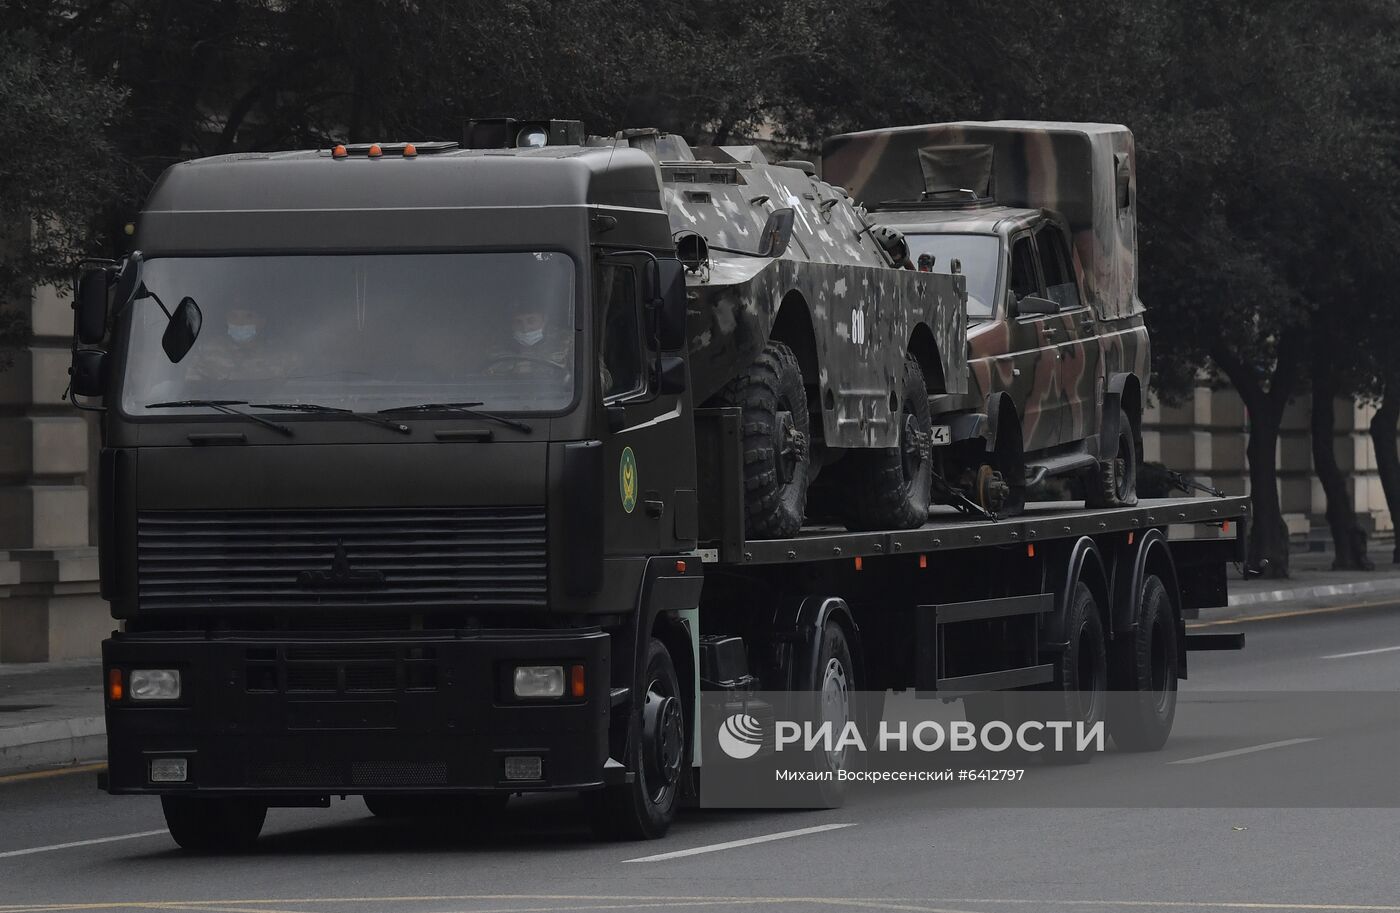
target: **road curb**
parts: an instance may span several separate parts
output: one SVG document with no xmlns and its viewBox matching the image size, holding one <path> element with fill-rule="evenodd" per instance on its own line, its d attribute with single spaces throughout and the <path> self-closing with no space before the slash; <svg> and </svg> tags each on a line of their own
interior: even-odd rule
<svg viewBox="0 0 1400 913">
<path fill-rule="evenodd" d="M 1230 595 L 1228 599 L 1228 607 L 1233 608 L 1279 604 L 1300 600 L 1325 598 L 1335 596 L 1347 596 L 1388 593 L 1400 593 L 1400 576 L 1386 579 L 1342 584 L 1333 584 Z"/>
<path fill-rule="evenodd" d="M 34 769 L 53 767 L 106 757 L 105 719 L 101 716 L 39 722 L 0 729 L 0 774 L 16 773 Z"/>
</svg>

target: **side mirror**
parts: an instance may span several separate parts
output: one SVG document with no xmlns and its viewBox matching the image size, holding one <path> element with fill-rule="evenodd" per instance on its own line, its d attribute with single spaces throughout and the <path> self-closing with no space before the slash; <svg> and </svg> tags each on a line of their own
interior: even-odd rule
<svg viewBox="0 0 1400 913">
<path fill-rule="evenodd" d="M 107 353 L 99 349 L 80 349 L 73 353 L 72 365 L 69 372 L 72 394 L 87 397 L 99 397 L 104 394 L 106 386 L 106 361 Z"/>
<path fill-rule="evenodd" d="M 1059 303 L 1051 299 L 1028 295 L 1017 302 L 1016 311 L 1018 316 L 1027 315 L 1051 315 L 1058 314 L 1061 309 Z"/>
<path fill-rule="evenodd" d="M 74 311 L 74 336 L 79 345 L 95 345 L 100 343 L 105 336 L 108 311 L 109 274 L 103 268 L 84 270 L 78 282 L 73 305 Z"/>
<path fill-rule="evenodd" d="M 657 362 L 657 392 L 664 395 L 673 395 L 682 393 L 686 388 L 686 360 L 680 356 L 662 356 Z"/>
<path fill-rule="evenodd" d="M 657 262 L 660 302 L 657 318 L 657 337 L 661 351 L 676 351 L 684 348 L 686 339 L 686 290 L 683 272 L 689 268 L 682 261 L 660 258 Z"/>
<path fill-rule="evenodd" d="M 117 276 L 113 298 L 118 314 L 137 299 L 146 296 L 146 291 L 142 282 L 143 257 L 140 251 L 133 251 L 123 264 Z"/>
<path fill-rule="evenodd" d="M 172 315 L 162 336 L 162 347 L 169 360 L 173 363 L 179 363 L 190 349 L 197 338 L 202 326 L 202 313 L 194 299 L 188 296 L 183 298 Z"/>
<path fill-rule="evenodd" d="M 795 216 L 793 208 L 776 209 L 770 214 L 761 234 L 757 255 L 774 258 L 781 257 L 791 241 Z"/>
</svg>

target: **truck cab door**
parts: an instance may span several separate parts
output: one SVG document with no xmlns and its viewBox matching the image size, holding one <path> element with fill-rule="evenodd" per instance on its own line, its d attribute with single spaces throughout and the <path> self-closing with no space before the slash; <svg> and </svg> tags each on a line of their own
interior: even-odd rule
<svg viewBox="0 0 1400 913">
<path fill-rule="evenodd" d="M 1062 444 L 1081 441 L 1099 428 L 1098 399 L 1101 389 L 1098 379 L 1102 372 L 1096 315 L 1083 298 L 1079 280 L 1066 238 L 1057 224 L 1045 223 L 1036 234 L 1036 243 L 1048 298 L 1059 303 L 1060 312 L 1046 324 L 1046 329 L 1053 337 L 1060 376 L 1060 394 L 1057 401 L 1057 441 Z"/>
<path fill-rule="evenodd" d="M 653 320 L 639 291 L 643 284 L 642 270 L 652 268 L 646 259 L 600 263 L 595 287 L 600 345 L 599 387 L 609 428 L 605 437 L 604 480 L 605 554 L 638 555 L 692 550 L 698 533 L 698 507 L 696 495 L 694 430 L 688 375 L 680 391 L 665 392 L 657 368 L 659 355 L 654 334 L 648 331 Z M 684 296 L 683 281 L 663 292 Z"/>
<path fill-rule="evenodd" d="M 1059 403 L 1061 382 L 1056 342 L 1058 315 L 1022 314 L 1017 306 L 1020 300 L 1029 296 L 1045 297 L 1045 290 L 1032 233 L 1024 232 L 1011 237 L 1009 278 L 1007 295 L 1008 351 L 1012 375 L 1009 388 L 1021 419 L 1024 451 L 1030 452 L 1042 450 L 1058 442 Z"/>
</svg>

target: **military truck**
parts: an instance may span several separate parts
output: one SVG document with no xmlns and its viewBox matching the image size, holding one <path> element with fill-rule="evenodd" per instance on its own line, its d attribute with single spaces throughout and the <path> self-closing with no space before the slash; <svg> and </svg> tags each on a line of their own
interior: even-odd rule
<svg viewBox="0 0 1400 913">
<path fill-rule="evenodd" d="M 137 254 L 84 271 L 76 292 L 72 391 L 79 406 L 102 410 L 98 516 L 101 587 L 119 627 L 103 645 L 110 794 L 159 797 L 172 835 L 186 849 L 237 849 L 256 840 L 270 807 L 328 805 L 332 797 L 360 796 L 374 815 L 455 814 L 481 828 L 514 793 L 583 791 L 606 836 L 659 837 L 697 791 L 701 695 L 760 687 L 823 698 L 821 707 L 844 716 L 852 694 L 911 688 L 938 694 L 1024 686 L 1099 694 L 1110 686 L 1145 696 L 1108 723 L 1120 745 L 1159 748 L 1173 724 L 1177 678 L 1186 675 L 1185 612 L 1224 602 L 1225 563 L 1236 555 L 1245 500 L 1176 499 L 1116 510 L 1044 509 L 1016 521 L 976 522 L 944 510 L 916 529 L 802 528 L 782 539 L 751 536 L 754 436 L 774 440 L 774 414 L 817 400 L 823 433 L 878 447 L 897 439 L 885 417 L 903 409 L 898 358 L 877 352 L 881 395 L 838 402 L 840 371 L 865 384 L 855 365 L 808 374 L 789 306 L 801 292 L 814 335 L 854 330 L 831 312 L 852 289 L 938 308 L 939 320 L 871 320 L 864 332 L 918 352 L 902 331 L 962 321 L 962 280 L 864 264 L 866 245 L 826 255 L 827 286 L 785 262 L 857 227 L 843 200 L 794 165 L 765 169 L 749 151 L 653 156 L 654 133 L 590 141 L 570 122 L 472 124 L 463 143 L 397 143 L 218 157 L 172 166 L 154 188 L 136 224 Z M 785 387 L 764 375 L 750 382 L 759 392 L 727 400 L 725 370 L 784 340 L 809 389 L 775 409 Z M 788 201 L 793 216 L 745 216 L 750 233 L 672 215 Z M 745 291 L 746 277 L 790 277 L 780 299 Z M 1074 711 L 1092 722 L 1108 712 L 1093 700 Z M 948 365 L 924 375 L 956 382 Z"/>
<path fill-rule="evenodd" d="M 824 146 L 824 175 L 863 202 L 879 223 L 901 230 L 920 269 L 946 273 L 959 267 L 968 284 L 968 350 L 972 374 L 969 392 L 935 399 L 934 424 L 949 426 L 950 446 L 937 451 L 939 472 L 989 511 L 1019 511 L 1028 489 L 1050 475 L 1080 474 L 1090 506 L 1120 506 L 1135 503 L 1144 393 L 1149 377 L 1149 342 L 1136 281 L 1136 183 L 1131 132 L 1119 125 L 1000 121 L 938 124 L 882 129 L 831 137 Z"/>
</svg>

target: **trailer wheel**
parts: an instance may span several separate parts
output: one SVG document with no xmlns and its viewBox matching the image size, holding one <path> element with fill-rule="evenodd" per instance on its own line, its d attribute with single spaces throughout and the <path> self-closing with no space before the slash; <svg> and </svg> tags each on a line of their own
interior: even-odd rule
<svg viewBox="0 0 1400 913">
<path fill-rule="evenodd" d="M 252 847 L 258 838 L 265 820 L 267 808 L 264 804 L 236 798 L 205 798 L 167 795 L 160 798 L 168 830 L 177 844 L 186 851 L 215 853 L 244 851 Z"/>
<path fill-rule="evenodd" d="M 1082 582 L 1077 582 L 1072 592 L 1066 626 L 1068 645 L 1055 663 L 1053 682 L 1040 688 L 1036 693 L 1037 719 L 1069 721 L 1080 725 L 1087 733 L 1094 725 L 1104 723 L 1108 698 L 1108 673 L 1105 637 L 1100 613 L 1093 592 Z M 1077 750 L 1074 730 L 1070 730 L 1062 751 L 1053 751 L 1053 743 L 1047 742 L 1046 758 L 1053 763 L 1070 764 L 1089 762 L 1092 758 L 1092 749 Z M 1050 698 L 1044 703 L 1039 702 L 1041 697 Z"/>
<path fill-rule="evenodd" d="M 1171 599 L 1161 580 L 1155 575 L 1147 577 L 1142 590 L 1141 615 L 1131 636 L 1115 642 L 1110 655 L 1110 680 L 1113 690 L 1107 716 L 1108 731 L 1118 749 L 1125 751 L 1156 751 L 1164 746 L 1172 730 L 1177 700 L 1178 672 L 1177 627 Z"/>
<path fill-rule="evenodd" d="M 683 695 L 671 656 L 660 640 L 653 638 L 649 644 L 639 701 L 634 699 L 630 714 L 628 740 L 628 768 L 635 773 L 632 782 L 608 787 L 591 794 L 594 830 L 599 836 L 611 839 L 654 839 L 663 836 L 676 816 L 685 768 L 690 762 L 689 733 L 682 704 Z"/>
<path fill-rule="evenodd" d="M 1086 481 L 1086 506 L 1092 508 L 1105 508 L 1131 506 L 1137 503 L 1136 481 L 1137 477 L 1138 456 L 1133 428 L 1128 414 L 1120 405 L 1118 415 L 1118 440 L 1115 455 L 1107 460 L 1100 461 L 1097 468 L 1091 470 Z"/>
<path fill-rule="evenodd" d="M 810 470 L 810 423 L 801 369 L 789 346 L 771 340 L 753 364 L 720 391 L 716 399 L 723 405 L 742 408 L 746 535 L 753 538 L 781 538 L 796 535 L 804 519 Z"/>
<path fill-rule="evenodd" d="M 923 525 L 928 518 L 932 469 L 932 421 L 923 372 L 913 356 L 906 356 L 904 368 L 904 400 L 898 415 L 899 437 L 896 447 L 853 449 L 843 458 L 849 473 L 842 493 L 843 513 L 847 527 L 853 531 L 891 528 L 908 529 Z"/>
<path fill-rule="evenodd" d="M 855 722 L 859 729 L 868 730 L 872 721 L 878 726 L 873 709 L 860 704 L 864 683 L 859 680 L 846 632 L 838 622 L 828 619 L 823 626 L 811 690 L 805 697 L 815 703 L 808 714 L 820 726 L 830 725 L 834 740 L 838 739 L 848 722 Z M 828 752 L 820 745 L 806 756 L 811 770 L 821 775 L 831 775 L 831 781 L 820 780 L 810 784 L 810 793 L 803 796 L 805 804 L 822 808 L 834 808 L 843 805 L 846 790 L 844 782 L 837 779 L 839 771 L 850 768 L 852 759 L 848 749 L 837 749 L 833 741 L 833 750 Z M 869 743 L 869 731 L 862 733 Z"/>
</svg>

